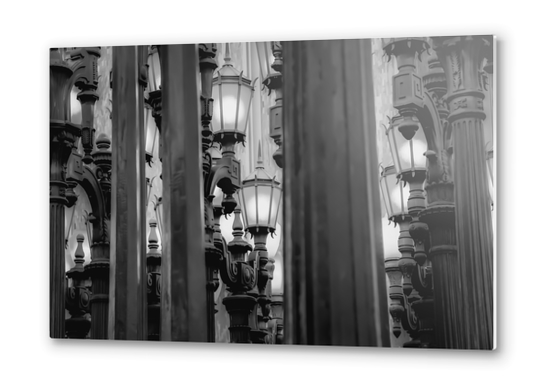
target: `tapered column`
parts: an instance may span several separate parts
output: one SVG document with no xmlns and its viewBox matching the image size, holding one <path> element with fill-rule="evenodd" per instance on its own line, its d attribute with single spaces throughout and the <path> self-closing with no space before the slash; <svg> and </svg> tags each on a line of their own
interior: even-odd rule
<svg viewBox="0 0 542 384">
<path fill-rule="evenodd" d="M 435 38 L 436 49 L 447 76 L 448 93 L 447 97 L 450 113 L 448 120 L 452 130 L 454 158 L 452 166 L 455 184 L 454 193 L 456 208 L 456 220 L 458 256 L 462 303 L 464 308 L 463 325 L 464 349 L 491 349 L 493 345 L 493 240 L 488 181 L 486 167 L 486 151 L 484 139 L 483 123 L 486 113 L 483 109 L 483 95 L 481 80 L 482 63 L 492 37 L 488 36 L 468 36 L 449 38 Z"/>
<path fill-rule="evenodd" d="M 162 118 L 163 152 L 163 195 L 164 227 L 162 240 L 163 248 L 162 261 L 161 340 L 188 341 L 207 341 L 206 273 L 205 268 L 203 225 L 203 201 L 201 139 L 199 97 L 197 85 L 198 65 L 198 55 L 195 45 L 171 45 L 159 47 L 162 78 L 162 99 L 163 103 Z"/>
<path fill-rule="evenodd" d="M 147 338 L 146 262 L 145 173 L 144 103 L 143 93 L 146 77 L 147 46 L 113 47 L 113 148 L 112 152 L 113 162 L 112 194 L 111 279 L 110 326 L 109 337 L 114 339 L 143 340 Z"/>
<path fill-rule="evenodd" d="M 380 207 L 378 188 L 378 166 L 377 162 L 370 40 L 339 40 L 327 41 L 283 42 L 284 71 L 284 151 L 285 283 L 285 344 L 390 346 L 389 338 L 384 263 L 381 240 Z"/>
</svg>

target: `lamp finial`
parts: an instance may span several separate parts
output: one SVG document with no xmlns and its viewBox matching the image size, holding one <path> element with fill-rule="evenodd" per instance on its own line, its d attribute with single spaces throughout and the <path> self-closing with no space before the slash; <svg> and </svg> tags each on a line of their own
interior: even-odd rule
<svg viewBox="0 0 542 384">
<path fill-rule="evenodd" d="M 258 143 L 258 157 L 257 164 L 256 168 L 263 168 L 263 161 L 262 154 L 261 143 L 261 139 Z"/>
<path fill-rule="evenodd" d="M 225 51 L 225 58 L 224 56 L 225 65 L 231 65 L 230 63 L 231 59 L 230 48 L 230 43 L 224 43 L 226 44 Z"/>
</svg>

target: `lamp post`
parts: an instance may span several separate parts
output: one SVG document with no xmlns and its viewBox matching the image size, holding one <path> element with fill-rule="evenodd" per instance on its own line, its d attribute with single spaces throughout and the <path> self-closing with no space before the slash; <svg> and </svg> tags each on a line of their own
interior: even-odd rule
<svg viewBox="0 0 542 384">
<path fill-rule="evenodd" d="M 265 343 L 267 323 L 270 318 L 270 305 L 271 301 L 266 292 L 266 287 L 271 275 L 267 267 L 269 260 L 266 244 L 268 234 L 275 232 L 277 218 L 282 199 L 282 189 L 279 187 L 280 183 L 268 175 L 263 166 L 261 155 L 261 144 L 258 149 L 258 160 L 255 172 L 244 180 L 240 193 L 240 201 L 247 231 L 253 236 L 255 245 L 254 250 L 249 256 L 248 262 L 255 268 L 257 267 L 258 279 L 258 303 L 262 314 L 258 319 L 258 329 L 253 330 L 253 341 L 259 343 Z M 256 317 L 256 311 L 252 315 Z"/>
<path fill-rule="evenodd" d="M 393 321 L 393 335 L 398 338 L 401 333 L 401 323 L 413 339 L 417 337 L 418 323 L 409 299 L 417 298 L 417 292 L 413 291 L 412 278 L 416 265 L 413 258 L 414 250 L 414 242 L 409 233 L 409 226 L 411 219 L 408 209 L 408 196 L 404 190 L 403 183 L 396 172 L 396 168 L 392 165 L 387 167 L 382 170 L 380 181 L 380 187 L 388 219 L 399 227 L 398 249 L 401 254 L 401 258 L 390 258 L 385 261 L 385 269 L 390 281 L 390 290 L 389 294 L 391 301 L 389 311 Z"/>
<path fill-rule="evenodd" d="M 251 343 L 251 327 L 250 315 L 257 303 L 257 299 L 252 295 L 248 294 L 257 284 L 258 280 L 257 266 L 248 264 L 245 259 L 246 253 L 253 248 L 242 238 L 243 234 L 243 226 L 241 220 L 241 210 L 237 206 L 234 211 L 233 231 L 234 239 L 228 244 L 226 250 L 225 241 L 222 239 L 224 260 L 220 265 L 221 276 L 231 294 L 224 298 L 223 303 L 230 316 L 230 342 L 235 343 Z"/>
<path fill-rule="evenodd" d="M 214 322 L 215 310 L 214 293 L 219 285 L 218 275 L 219 265 L 225 251 L 219 244 L 215 246 L 215 220 L 220 220 L 220 214 L 231 214 L 237 204 L 233 196 L 240 186 L 240 163 L 235 156 L 235 144 L 245 142 L 245 134 L 254 90 L 252 81 L 232 66 L 230 55 L 230 45 L 226 43 L 225 62 L 213 78 L 213 73 L 217 66 L 214 58 L 216 54 L 216 44 L 200 44 L 199 49 L 201 84 L 201 112 L 204 191 L 205 248 L 207 275 L 207 292 L 209 327 L 208 332 L 210 342 L 214 340 L 215 327 Z M 221 204 L 223 208 L 222 212 L 212 207 L 216 187 L 221 189 L 223 196 Z M 214 162 L 209 150 L 214 142 L 218 143 L 222 151 L 221 156 Z"/>
<path fill-rule="evenodd" d="M 68 186 L 66 182 L 65 168 L 77 139 L 81 134 L 81 128 L 71 123 L 68 116 L 68 105 L 70 86 L 70 81 L 73 71 L 63 59 L 61 49 L 51 49 L 50 54 L 50 336 L 54 338 L 62 338 L 66 335 L 64 330 L 65 316 L 65 271 L 64 246 L 65 242 L 64 207 L 69 203 L 66 197 L 66 190 Z"/>
<path fill-rule="evenodd" d="M 462 131 L 460 124 L 472 124 L 473 127 L 479 127 L 483 112 L 480 111 L 481 93 L 475 90 L 472 81 L 478 78 L 474 71 L 484 46 L 482 38 L 440 38 L 431 42 L 436 46 L 438 55 L 428 49 L 430 41 L 415 38 L 391 39 L 384 48 L 385 54 L 397 57 L 399 72 L 394 78 L 394 105 L 404 122 L 399 124 L 398 129 L 404 139 L 412 142 L 421 127 L 427 140 L 425 189 L 427 194 L 427 207 L 419 206 L 410 227 L 410 233 L 416 242 L 416 261 L 428 264 L 420 270 L 422 273 L 417 275 L 424 278 L 417 281 L 427 296 L 426 305 L 417 304 L 418 314 L 434 312 L 435 346 L 444 348 L 487 348 L 490 344 L 491 314 L 488 313 L 493 299 L 488 284 L 492 264 L 488 261 L 488 254 L 492 253 L 486 241 L 489 237 L 490 223 L 483 222 L 488 215 L 482 214 L 479 217 L 473 204 L 475 200 L 480 204 L 476 206 L 489 207 L 487 185 L 473 185 L 472 180 L 485 179 L 481 184 L 487 182 L 484 160 L 485 148 L 475 148 L 480 138 L 481 129 L 474 129 L 472 138 L 468 135 L 456 137 L 456 131 Z M 473 228 L 480 228 L 481 236 L 480 255 L 465 253 L 466 249 L 479 242 L 471 238 Z M 464 288 L 470 272 L 476 270 L 480 277 L 475 285 Z M 464 306 L 469 303 L 466 296 L 475 294 L 479 304 Z M 484 169 L 484 177 L 472 176 L 482 163 Z M 417 67 L 426 65 L 425 76 L 419 76 Z M 456 228 L 463 233 L 463 241 L 458 238 L 456 242 Z M 459 206 L 463 212 L 463 218 L 455 217 Z M 411 145 L 412 152 L 421 153 L 423 150 L 415 150 L 415 144 Z M 472 337 L 472 329 L 479 331 L 479 336 Z M 475 54 L 473 46 L 480 48 L 480 54 Z M 457 183 L 459 179 L 462 186 L 459 193 Z M 468 143 L 464 137 L 469 136 L 472 142 Z M 469 202 L 466 195 L 475 198 Z M 430 312 L 428 308 L 432 305 L 435 307 Z M 473 328 L 469 331 L 469 320 Z M 459 260 L 464 260 L 462 268 Z M 472 159 L 468 165 L 466 159 Z M 416 57 L 420 64 L 416 65 Z M 464 251 L 458 252 L 463 247 Z"/>
<path fill-rule="evenodd" d="M 409 184 L 410 190 L 407 201 L 408 213 L 408 223 L 401 223 L 407 235 L 413 242 L 413 247 L 410 253 L 405 258 L 404 254 L 399 261 L 399 267 L 407 278 L 403 280 L 403 287 L 408 297 L 413 288 L 417 296 L 421 295 L 422 300 L 416 300 L 412 302 L 412 307 L 417 311 L 419 342 L 419 347 L 432 347 L 434 342 L 433 331 L 433 297 L 431 285 L 431 262 L 427 260 L 428 230 L 427 224 L 420 222 L 419 215 L 426 207 L 425 195 L 423 187 L 426 177 L 426 159 L 424 155 L 427 143 L 423 130 L 411 128 L 413 132 L 409 132 L 410 139 L 406 139 L 404 135 L 404 117 L 398 115 L 392 119 L 390 126 L 386 132 L 392 157 L 397 170 L 397 179 Z M 417 117 L 410 117 L 410 123 L 417 121 Z"/>
<path fill-rule="evenodd" d="M 491 220 L 490 202 L 488 198 L 488 185 L 485 156 L 485 145 L 483 131 L 483 121 L 486 116 L 483 106 L 484 95 L 480 86 L 480 75 L 485 58 L 492 58 L 492 36 L 466 36 L 464 37 L 446 37 L 432 38 L 435 48 L 446 75 L 447 92 L 446 101 L 450 112 L 448 120 L 452 133 L 454 157 L 452 171 L 455 183 L 454 196 L 456 208 L 458 264 L 461 287 L 461 301 L 469 310 L 462 311 L 461 321 L 465 327 L 461 337 L 462 347 L 469 349 L 491 349 L 493 345 L 493 240 Z M 478 231 L 473 235 L 474 230 Z"/>
</svg>

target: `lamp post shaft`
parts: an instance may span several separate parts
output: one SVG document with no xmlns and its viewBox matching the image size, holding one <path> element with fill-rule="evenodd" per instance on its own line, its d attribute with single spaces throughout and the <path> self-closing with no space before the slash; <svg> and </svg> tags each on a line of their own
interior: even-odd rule
<svg viewBox="0 0 542 384">
<path fill-rule="evenodd" d="M 381 236 L 380 207 L 378 185 L 371 46 L 370 40 L 283 42 L 284 64 L 284 113 L 284 176 L 285 290 L 284 328 L 286 344 L 389 346 L 389 329 L 382 244 L 376 240 Z"/>
<path fill-rule="evenodd" d="M 463 311 L 461 320 L 464 327 L 462 334 L 463 349 L 492 349 L 493 345 L 493 240 L 488 181 L 487 177 L 483 123 L 486 114 L 483 108 L 483 94 L 480 74 L 485 56 L 491 44 L 492 36 L 469 36 L 451 38 L 435 38 L 436 48 L 441 63 L 445 69 L 448 87 L 447 100 L 450 113 L 448 120 L 451 126 L 454 149 L 453 168 L 455 186 L 454 195 L 456 206 L 456 230 L 458 253 L 458 266 L 461 289 L 462 305 L 469 310 Z"/>
<path fill-rule="evenodd" d="M 143 92 L 146 82 L 147 46 L 113 47 L 113 96 L 112 163 L 113 167 L 112 178 L 112 207 L 111 266 L 113 270 L 111 282 L 112 291 L 110 309 L 109 337 L 114 339 L 135 340 L 147 340 L 146 240 L 145 195 L 146 190 L 145 171 L 144 104 Z"/>
<path fill-rule="evenodd" d="M 208 326 L 204 240 L 202 165 L 200 118 L 197 83 L 198 65 L 197 47 L 193 45 L 168 45 L 160 47 L 160 56 L 162 79 L 162 107 L 163 163 L 163 212 L 162 253 L 161 340 L 182 341 L 208 341 Z"/>
<path fill-rule="evenodd" d="M 65 215 L 65 207 L 68 203 L 66 192 L 67 187 L 65 169 L 75 143 L 81 129 L 68 123 L 68 114 L 67 103 L 69 91 L 69 81 L 73 72 L 62 59 L 61 52 L 57 49 L 51 49 L 50 60 L 50 338 L 65 338 L 65 332 Z"/>
</svg>

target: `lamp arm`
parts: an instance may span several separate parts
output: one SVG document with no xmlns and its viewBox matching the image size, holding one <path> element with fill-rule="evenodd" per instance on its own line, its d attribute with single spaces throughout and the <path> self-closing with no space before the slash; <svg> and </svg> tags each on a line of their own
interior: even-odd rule
<svg viewBox="0 0 542 384">
<path fill-rule="evenodd" d="M 86 194 L 91 205 L 92 212 L 96 219 L 93 225 L 93 239 L 88 239 L 94 242 L 96 241 L 109 242 L 109 233 L 106 221 L 109 217 L 109 215 L 106 211 L 106 205 L 101 186 L 95 174 L 89 166 L 85 165 L 82 168 L 82 174 L 79 179 L 76 180 L 78 184 L 82 187 Z"/>
<path fill-rule="evenodd" d="M 427 150 L 425 154 L 428 161 L 427 183 L 447 182 L 452 180 L 451 167 L 451 153 L 449 149 L 451 136 L 447 128 L 447 122 L 443 121 L 435 100 L 428 91 L 424 91 L 424 107 L 417 110 L 416 115 L 424 131 L 427 142 Z"/>
<path fill-rule="evenodd" d="M 402 325 L 405 330 L 410 333 L 418 329 L 418 321 L 413 309 L 412 308 L 411 304 L 403 294 L 402 303 L 405 309 L 401 321 Z"/>
<path fill-rule="evenodd" d="M 416 109 L 416 115 L 423 129 L 427 142 L 428 150 L 438 151 L 439 149 L 443 147 L 443 129 L 437 106 L 434 99 L 428 91 L 425 91 L 423 97 L 424 107 Z"/>
<path fill-rule="evenodd" d="M 217 185 L 223 190 L 225 194 L 233 194 L 240 186 L 240 162 L 231 158 L 221 158 L 217 164 L 211 167 L 210 173 L 207 179 L 204 191 L 206 197 L 207 196 L 211 195 Z"/>
<path fill-rule="evenodd" d="M 246 292 L 252 290 L 257 284 L 258 278 L 254 268 L 253 268 L 244 261 L 232 261 L 231 253 L 228 251 L 226 242 L 224 238 L 222 238 L 222 249 L 223 257 L 219 263 L 219 267 L 220 275 L 223 281 L 232 292 Z"/>
<path fill-rule="evenodd" d="M 219 260 L 219 269 L 221 278 L 228 287 L 232 286 L 237 283 L 237 266 L 231 260 L 231 255 L 227 248 L 226 241 L 222 236 L 222 253 L 223 257 Z"/>
</svg>

